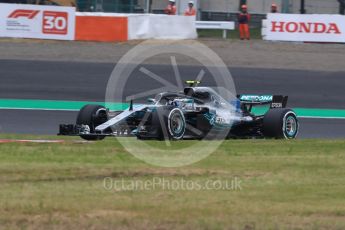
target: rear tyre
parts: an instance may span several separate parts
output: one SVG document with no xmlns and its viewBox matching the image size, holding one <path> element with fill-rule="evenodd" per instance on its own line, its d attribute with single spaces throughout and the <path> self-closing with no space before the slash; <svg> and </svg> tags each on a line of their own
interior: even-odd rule
<svg viewBox="0 0 345 230">
<path fill-rule="evenodd" d="M 263 121 L 263 133 L 265 137 L 275 138 L 280 139 L 295 139 L 298 134 L 299 129 L 299 125 L 297 117 L 293 110 L 289 109 L 270 109 L 265 115 Z"/>
<path fill-rule="evenodd" d="M 101 124 L 107 121 L 108 119 L 107 111 L 105 107 L 100 105 L 84 105 L 86 106 L 82 107 L 78 114 L 76 122 L 77 125 L 88 125 L 90 130 L 90 133 L 94 133 L 96 127 Z M 92 141 L 101 140 L 105 138 L 104 136 L 98 136 L 80 135 L 80 137 L 86 140 Z"/>
</svg>

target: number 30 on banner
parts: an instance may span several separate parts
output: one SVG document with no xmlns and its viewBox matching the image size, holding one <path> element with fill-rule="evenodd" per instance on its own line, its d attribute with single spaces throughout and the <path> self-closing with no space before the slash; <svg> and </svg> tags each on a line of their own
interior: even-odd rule
<svg viewBox="0 0 345 230">
<path fill-rule="evenodd" d="M 58 34 L 63 35 L 67 34 L 68 30 L 68 14 L 65 12 L 43 11 L 43 28 L 42 30 L 44 34 Z"/>
</svg>

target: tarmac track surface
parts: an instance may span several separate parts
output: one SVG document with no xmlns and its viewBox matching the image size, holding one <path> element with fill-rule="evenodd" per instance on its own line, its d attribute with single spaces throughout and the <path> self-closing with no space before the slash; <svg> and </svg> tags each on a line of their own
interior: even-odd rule
<svg viewBox="0 0 345 230">
<path fill-rule="evenodd" d="M 67 62 L 45 61 L 0 60 L 0 99 L 29 99 L 52 100 L 81 101 L 104 101 L 106 85 L 115 64 L 106 63 Z M 230 68 L 236 87 L 237 93 L 256 94 L 278 94 L 289 95 L 289 107 L 345 109 L 345 102 L 343 96 L 343 92 L 345 84 L 345 72 L 329 72 L 273 69 L 258 69 Z M 17 110 L 0 110 L 0 132 L 5 133 L 50 134 L 56 134 L 59 123 L 74 123 L 76 112 L 59 111 Z M 345 138 L 345 119 L 301 119 L 301 127 L 300 138 Z M 154 81 L 136 69 L 128 80 L 124 94 L 126 96 L 154 88 L 161 87 L 160 83 Z M 163 65 L 146 65 L 145 67 L 154 73 L 171 82 L 175 79 L 172 67 Z M 180 66 L 181 77 L 185 80 L 195 79 L 201 69 L 201 66 Z M 203 85 L 212 87 L 216 83 L 207 70 L 203 80 Z"/>
</svg>

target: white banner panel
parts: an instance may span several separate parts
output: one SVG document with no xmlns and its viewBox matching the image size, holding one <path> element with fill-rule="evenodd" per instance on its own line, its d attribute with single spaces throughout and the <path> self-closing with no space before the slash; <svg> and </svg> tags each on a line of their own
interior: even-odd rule
<svg viewBox="0 0 345 230">
<path fill-rule="evenodd" d="M 12 37 L 31 38 L 46 39 L 69 40 L 74 40 L 75 28 L 75 7 L 46 6 L 19 4 L 0 4 L 0 37 Z"/>
<path fill-rule="evenodd" d="M 128 40 L 143 39 L 193 39 L 197 38 L 197 34 L 195 24 L 195 17 L 186 16 L 182 16 L 160 15 L 150 14 L 140 15 L 128 14 Z"/>
<path fill-rule="evenodd" d="M 345 42 L 345 16 L 337 15 L 311 14 L 268 14 L 267 19 L 266 26 L 266 35 L 265 40 L 290 41 L 322 42 Z"/>
</svg>

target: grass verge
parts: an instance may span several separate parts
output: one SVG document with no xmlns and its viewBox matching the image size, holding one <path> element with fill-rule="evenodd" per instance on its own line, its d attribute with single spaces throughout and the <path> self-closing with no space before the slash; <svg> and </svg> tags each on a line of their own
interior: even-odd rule
<svg viewBox="0 0 345 230">
<path fill-rule="evenodd" d="M 44 228 L 67 229 L 85 228 L 102 229 L 269 229 L 345 229 L 345 140 L 305 140 L 287 141 L 265 140 L 237 140 L 225 141 L 217 151 L 209 157 L 193 165 L 179 168 L 159 168 L 148 165 L 138 160 L 124 150 L 115 138 L 99 142 L 82 144 L 71 142 L 76 138 L 63 138 L 68 142 L 60 144 L 14 143 L 0 144 L 0 227 L 7 229 L 31 229 Z M 204 185 L 209 181 L 229 182 L 239 180 L 241 185 L 235 189 L 229 187 L 202 189 L 194 186 L 188 188 L 188 183 Z M 165 180 L 166 185 L 148 186 L 146 190 L 139 186 L 134 190 L 131 183 L 137 181 L 141 183 L 152 182 L 156 180 Z M 1 135 L 0 138 L 42 138 L 37 137 L 10 135 Z M 119 182 L 118 186 L 103 184 L 106 177 L 113 183 Z M 164 142 L 152 142 L 153 145 L 164 145 Z M 43 138 L 56 139 L 52 136 Z M 189 141 L 183 141 L 184 146 Z M 181 188 L 184 180 L 185 187 Z"/>
</svg>

